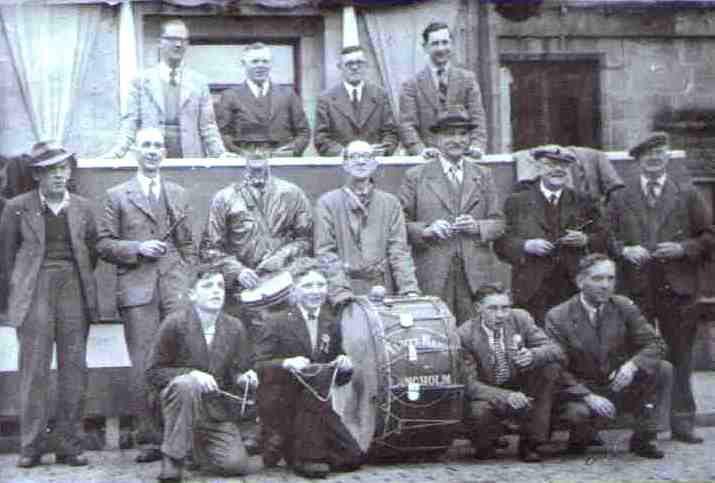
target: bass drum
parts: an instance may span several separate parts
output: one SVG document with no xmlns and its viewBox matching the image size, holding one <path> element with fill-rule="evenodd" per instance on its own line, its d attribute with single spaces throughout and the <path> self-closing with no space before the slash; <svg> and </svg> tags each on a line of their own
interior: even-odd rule
<svg viewBox="0 0 715 483">
<path fill-rule="evenodd" d="M 359 297 L 342 312 L 341 323 L 344 352 L 353 360 L 354 374 L 350 383 L 333 390 L 333 406 L 364 452 L 374 459 L 391 458 L 412 454 L 439 453 L 450 447 L 463 416 L 464 385 L 460 379 L 459 342 L 454 318 L 446 305 L 438 297 L 402 297 L 386 298 L 383 303 L 372 303 L 365 297 Z"/>
</svg>

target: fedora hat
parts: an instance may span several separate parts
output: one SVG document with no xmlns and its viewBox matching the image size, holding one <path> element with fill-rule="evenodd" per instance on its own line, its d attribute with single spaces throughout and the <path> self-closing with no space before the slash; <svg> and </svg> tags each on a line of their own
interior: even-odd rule
<svg viewBox="0 0 715 483">
<path fill-rule="evenodd" d="M 476 128 L 476 124 L 472 122 L 470 116 L 463 110 L 449 110 L 439 115 L 439 116 L 435 123 L 430 128 L 431 132 L 436 133 L 447 128 L 465 128 L 469 130 Z"/>
<path fill-rule="evenodd" d="M 45 168 L 59 164 L 67 160 L 75 158 L 75 154 L 67 150 L 58 143 L 51 141 L 42 141 L 35 144 L 32 149 L 30 155 L 31 158 L 29 166 L 32 168 Z"/>
</svg>

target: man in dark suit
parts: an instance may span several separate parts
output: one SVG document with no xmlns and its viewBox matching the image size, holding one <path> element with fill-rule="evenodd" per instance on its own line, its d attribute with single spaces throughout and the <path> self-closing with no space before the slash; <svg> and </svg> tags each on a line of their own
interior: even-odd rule
<svg viewBox="0 0 715 483">
<path fill-rule="evenodd" d="M 126 343 L 132 363 L 132 412 L 136 415 L 135 442 L 143 449 L 137 457 L 138 463 L 160 460 L 160 432 L 157 419 L 153 413 L 143 375 L 150 345 L 162 319 L 183 303 L 187 292 L 186 266 L 195 263 L 196 259 L 190 223 L 189 205 L 184 189 L 160 176 L 160 165 L 166 153 L 162 131 L 151 128 L 138 131 L 134 153 L 138 166 L 137 176 L 108 190 L 103 215 L 99 222 L 98 252 L 104 261 L 117 265 L 117 303 L 124 326 Z"/>
<path fill-rule="evenodd" d="M 528 311 L 534 318 L 537 324 L 542 327 L 546 311 L 577 292 L 574 281 L 579 259 L 590 251 L 605 251 L 606 233 L 596 201 L 587 195 L 566 186 L 567 171 L 575 159 L 569 151 L 555 149 L 546 149 L 534 152 L 534 157 L 544 165 L 543 174 L 534 181 L 524 183 L 507 198 L 504 209 L 506 220 L 506 231 L 494 244 L 494 251 L 500 259 L 512 266 L 512 289 L 515 305 Z"/>
<path fill-rule="evenodd" d="M 249 461 L 237 424 L 241 409 L 232 394 L 239 394 L 239 385 L 257 381 L 254 373 L 250 368 L 252 354 L 246 330 L 241 321 L 222 312 L 225 295 L 223 276 L 219 269 L 201 265 L 198 269 L 196 280 L 188 293 L 190 304 L 166 317 L 153 341 L 146 365 L 146 378 L 160 400 L 164 423 L 164 437 L 162 447 L 163 461 L 159 481 L 181 481 L 184 459 L 192 454 L 194 462 L 208 471 L 225 476 L 243 475 L 258 466 Z"/>
<path fill-rule="evenodd" d="M 202 75 L 186 67 L 183 59 L 189 43 L 189 31 L 182 20 L 171 20 L 161 24 L 160 47 L 160 63 L 156 66 L 142 71 L 131 83 L 126 109 L 121 120 L 121 128 L 116 145 L 104 157 L 123 157 L 135 143 L 137 132 L 143 128 L 158 128 L 163 132 L 168 158 L 192 158 L 217 157 L 227 155 L 216 121 L 207 81 Z"/>
<path fill-rule="evenodd" d="M 333 470 L 351 470 L 360 466 L 362 458 L 360 447 L 332 408 L 330 393 L 334 383 L 340 385 L 349 382 L 352 374 L 352 364 L 349 358 L 342 354 L 340 323 L 336 313 L 325 302 L 328 289 L 326 279 L 315 260 L 303 258 L 296 261 L 291 271 L 294 275 L 295 285 L 292 297 L 294 304 L 287 309 L 274 313 L 266 323 L 263 334 L 256 345 L 256 368 L 260 382 L 257 395 L 258 413 L 269 436 L 264 444 L 264 464 L 268 467 L 275 466 L 283 456 L 297 473 L 310 478 L 324 478 Z"/>
<path fill-rule="evenodd" d="M 690 378 L 693 369 L 692 350 L 697 328 L 696 321 L 689 317 L 686 309 L 694 303 L 698 288 L 697 274 L 704 258 L 712 251 L 712 216 L 691 182 L 674 180 L 668 172 L 669 156 L 668 135 L 656 132 L 629 152 L 640 165 L 640 177 L 624 189 L 615 193 L 609 207 L 614 243 L 612 248 L 619 265 L 621 276 L 619 289 L 635 301 L 649 320 L 658 327 L 669 348 L 668 357 L 675 370 L 670 421 L 673 439 L 689 443 L 702 443 L 702 438 L 694 433 L 694 420 L 696 409 Z"/>
<path fill-rule="evenodd" d="M 356 140 L 362 140 L 370 143 L 376 156 L 389 156 L 396 150 L 398 142 L 397 129 L 388 95 L 384 89 L 365 80 L 368 63 L 362 47 L 352 46 L 343 49 L 338 67 L 342 73 L 343 82 L 322 94 L 318 100 L 316 112 L 315 145 L 321 156 L 340 156 L 345 146 Z"/>
<path fill-rule="evenodd" d="M 218 123 L 227 149 L 235 153 L 242 153 L 248 151 L 269 151 L 275 156 L 301 156 L 310 142 L 311 133 L 301 101 L 290 86 L 281 86 L 269 80 L 272 63 L 270 47 L 260 42 L 245 47 L 241 61 L 245 69 L 246 79 L 244 83 L 223 93 L 217 108 Z"/>
<path fill-rule="evenodd" d="M 480 88 L 474 73 L 453 65 L 450 59 L 452 55 L 452 36 L 448 26 L 441 22 L 431 22 L 422 33 L 423 47 L 429 57 L 429 64 L 412 79 L 404 83 L 400 95 L 400 113 L 399 128 L 401 141 L 411 155 L 421 155 L 426 148 L 439 146 L 437 139 L 431 128 L 445 111 L 460 109 L 465 110 L 473 123 L 469 131 L 469 148 L 476 153 L 485 151 L 487 146 L 487 126 Z"/>
<path fill-rule="evenodd" d="M 577 280 L 580 292 L 549 311 L 546 317 L 546 332 L 562 350 L 565 360 L 562 381 L 564 386 L 561 416 L 570 426 L 571 432 L 568 452 L 583 453 L 591 440 L 595 425 L 601 420 L 614 418 L 617 411 L 633 412 L 635 418 L 634 431 L 629 444 L 630 451 L 642 457 L 660 459 L 665 454 L 655 446 L 658 427 L 658 412 L 668 408 L 673 377 L 671 364 L 664 360 L 665 344 L 645 319 L 636 305 L 628 298 L 614 294 L 616 279 L 616 264 L 604 254 L 595 253 L 581 259 Z"/>
<path fill-rule="evenodd" d="M 522 420 L 522 432 L 519 444 L 519 455 L 525 462 L 537 462 L 542 460 L 537 446 L 549 441 L 551 425 L 551 413 L 555 390 L 560 376 L 561 353 L 556 345 L 537 327 L 529 314 L 525 310 L 511 308 L 511 300 L 506 290 L 500 284 L 488 284 L 480 287 L 474 297 L 476 316 L 459 327 L 458 332 L 461 341 L 463 370 L 466 383 L 466 395 L 468 400 L 466 422 L 470 425 L 476 458 L 483 459 L 494 457 L 496 450 L 495 443 L 503 431 L 502 421 L 512 416 Z"/>
<path fill-rule="evenodd" d="M 469 130 L 475 126 L 464 113 L 459 111 L 448 113 L 440 118 L 433 128 L 438 140 L 440 151 L 437 158 L 408 170 L 401 185 L 399 197 L 404 210 L 409 240 L 412 244 L 419 285 L 424 293 L 441 297 L 450 308 L 459 324 L 471 318 L 471 296 L 482 284 L 489 282 L 496 265 L 490 246 L 491 241 L 500 236 L 504 226 L 500 202 L 491 172 L 466 159 L 464 153 L 469 143 Z"/>
<path fill-rule="evenodd" d="M 9 277 L 9 291 L 0 295 L 7 298 L 8 318 L 10 325 L 17 328 L 20 348 L 20 385 L 18 389 L 20 400 L 21 455 L 17 466 L 27 468 L 38 465 L 43 453 L 54 450 L 57 462 L 74 466 L 83 466 L 88 463 L 82 452 L 80 437 L 84 395 L 86 383 L 86 342 L 89 329 L 88 323 L 97 320 L 96 284 L 93 272 L 96 264 L 96 227 L 90 201 L 67 192 L 66 184 L 70 176 L 72 154 L 54 143 L 38 143 L 33 147 L 31 168 L 39 188 L 9 200 L 0 222 L 2 237 L 2 264 L 0 270 Z M 56 345 L 58 388 L 56 412 L 49 407 L 50 368 L 53 351 L 53 341 Z M 56 419 L 52 445 L 46 445 L 48 419 L 54 411 Z"/>
</svg>

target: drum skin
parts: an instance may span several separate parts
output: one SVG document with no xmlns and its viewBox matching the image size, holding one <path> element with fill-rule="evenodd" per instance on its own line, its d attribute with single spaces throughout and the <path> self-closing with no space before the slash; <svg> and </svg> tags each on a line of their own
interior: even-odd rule
<svg viewBox="0 0 715 483">
<path fill-rule="evenodd" d="M 352 381 L 334 392 L 333 406 L 364 451 L 374 458 L 391 457 L 402 454 L 445 451 L 451 444 L 462 420 L 464 387 L 460 377 L 459 342 L 454 318 L 445 304 L 438 297 L 396 297 L 374 304 L 365 297 L 359 297 L 341 313 L 341 325 L 344 351 L 353 360 L 354 372 Z"/>
</svg>

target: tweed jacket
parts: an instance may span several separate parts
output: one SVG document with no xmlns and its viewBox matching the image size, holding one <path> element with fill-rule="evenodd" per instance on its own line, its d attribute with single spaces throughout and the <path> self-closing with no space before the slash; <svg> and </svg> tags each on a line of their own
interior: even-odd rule
<svg viewBox="0 0 715 483">
<path fill-rule="evenodd" d="M 226 151 L 216 122 L 213 105 L 206 78 L 191 69 L 183 68 L 181 72 L 180 91 L 180 111 L 179 115 L 182 153 L 185 158 L 219 157 Z M 140 129 L 152 127 L 163 130 L 165 123 L 165 101 L 159 65 L 145 70 L 131 81 L 126 109 L 121 119 L 121 126 L 117 141 L 110 153 L 112 157 L 123 157 L 135 142 L 136 134 Z"/>
<path fill-rule="evenodd" d="M 563 378 L 566 393 L 575 396 L 582 396 L 589 393 L 588 385 L 601 386 L 609 384 L 609 374 L 631 359 L 639 369 L 651 375 L 656 369 L 658 361 L 664 358 L 666 353 L 665 343 L 642 315 L 636 304 L 625 296 L 614 295 L 602 305 L 599 316 L 595 323 L 591 322 L 580 298 L 580 293 L 548 311 L 544 325 L 546 332 L 557 344 L 564 357 L 564 367 Z"/>
<path fill-rule="evenodd" d="M 461 344 L 462 369 L 466 383 L 467 397 L 471 400 L 484 400 L 496 403 L 504 403 L 510 392 L 495 385 L 495 359 L 494 350 L 490 347 L 488 336 L 483 327 L 481 319 L 477 318 L 468 320 L 457 329 Z M 520 309 L 513 309 L 511 317 L 504 322 L 503 331 L 503 338 L 511 373 L 515 374 L 519 369 L 514 365 L 512 358 L 514 336 L 521 336 L 523 347 L 531 349 L 534 357 L 532 368 L 538 368 L 550 363 L 562 361 L 562 355 L 559 349 L 534 322 L 532 318 L 527 311 Z"/>
<path fill-rule="evenodd" d="M 558 233 L 550 233 L 545 219 L 545 200 L 540 188 L 540 179 L 525 184 L 524 190 L 514 192 L 507 198 L 504 209 L 506 217 L 506 231 L 494 244 L 494 251 L 500 259 L 512 266 L 512 292 L 516 303 L 525 303 L 529 301 L 544 279 L 560 264 L 564 264 L 571 278 L 575 278 L 579 259 L 590 251 L 601 252 L 606 251 L 607 239 L 607 231 L 597 204 L 588 196 L 577 192 L 570 188 L 564 188 L 559 201 L 560 223 Z M 524 244 L 527 239 L 541 238 L 554 242 L 566 233 L 566 229 L 579 229 L 590 237 L 586 248 L 558 247 L 551 254 L 541 257 L 527 254 L 524 250 Z"/>
<path fill-rule="evenodd" d="M 109 189 L 107 195 L 102 216 L 99 222 L 98 249 L 100 257 L 107 262 L 116 265 L 118 282 L 117 297 L 119 308 L 145 305 L 151 301 L 159 277 L 165 278 L 176 287 L 176 291 L 168 296 L 183 297 L 183 278 L 186 265 L 196 264 L 196 255 L 191 227 L 191 215 L 185 191 L 182 187 L 165 179 L 161 180 L 162 192 L 160 200 L 167 202 L 169 225 L 176 225 L 169 236 L 159 231 L 158 223 L 136 177 L 128 181 Z M 143 258 L 139 252 L 139 245 L 144 241 L 155 239 L 161 240 L 166 237 L 169 247 L 168 252 L 157 260 Z"/>
<path fill-rule="evenodd" d="M 462 190 L 458 200 L 451 194 L 450 182 L 447 178 L 438 159 L 415 167 L 407 171 L 400 188 L 399 196 L 406 218 L 408 238 L 412 245 L 418 280 L 422 291 L 429 294 L 440 294 L 446 282 L 452 258 L 458 255 L 463 259 L 470 288 L 473 293 L 483 284 L 491 280 L 495 269 L 495 258 L 491 252 L 490 243 L 502 233 L 504 225 L 498 193 L 490 170 L 468 161 L 464 162 Z M 444 219 L 453 223 L 458 215 L 470 214 L 479 223 L 479 233 L 475 235 L 459 234 L 446 240 L 434 240 L 423 237 L 423 230 L 435 220 Z"/>
<path fill-rule="evenodd" d="M 236 392 L 237 376 L 250 368 L 252 356 L 250 343 L 246 329 L 241 321 L 222 312 L 216 322 L 215 333 L 211 344 L 207 344 L 199 317 L 192 304 L 188 304 L 184 307 L 170 314 L 163 320 L 151 346 L 146 367 L 146 377 L 149 384 L 158 392 L 164 388 L 176 377 L 197 370 L 212 374 L 220 388 L 230 392 Z"/>
<path fill-rule="evenodd" d="M 0 222 L 1 263 L 0 270 L 7 279 L 7 293 L 3 292 L 0 296 L 7 308 L 7 323 L 13 327 L 21 327 L 36 296 L 44 296 L 35 293 L 38 277 L 45 254 L 46 243 L 45 224 L 39 192 L 34 190 L 8 200 Z M 97 258 L 96 246 L 97 230 L 90 200 L 70 193 L 66 213 L 75 265 L 79 273 L 87 321 L 96 321 L 98 317 L 96 283 L 94 274 Z"/>
<path fill-rule="evenodd" d="M 480 88 L 476 76 L 473 72 L 454 66 L 448 68 L 448 77 L 447 100 L 445 109 L 440 105 L 437 88 L 433 79 L 433 75 L 428 65 L 413 78 L 404 83 L 401 90 L 399 103 L 400 109 L 399 129 L 401 141 L 410 154 L 417 155 L 426 147 L 437 147 L 437 136 L 429 130 L 436 122 L 441 113 L 446 110 L 453 110 L 457 107 L 466 111 L 476 126 L 470 133 L 470 144 L 478 146 L 485 151 L 487 144 L 487 126 Z"/>
<path fill-rule="evenodd" d="M 218 123 L 227 149 L 240 154 L 243 143 L 272 141 L 277 146 L 292 145 L 294 156 L 301 156 L 310 142 L 311 132 L 301 101 L 290 86 L 282 86 L 271 82 L 268 94 L 269 111 L 263 112 L 246 81 L 237 87 L 226 90 L 221 96 L 217 109 Z"/>
<path fill-rule="evenodd" d="M 665 242 L 679 242 L 683 247 L 686 255 L 680 259 L 654 262 L 662 265 L 667 282 L 675 293 L 693 297 L 697 292 L 697 277 L 698 269 L 707 253 L 712 250 L 713 239 L 712 224 L 712 216 L 694 186 L 687 182 L 676 182 L 668 175 L 655 209 L 655 223 L 656 243 Z M 623 293 L 637 295 L 643 294 L 649 281 L 641 269 L 627 262 L 622 256 L 624 247 L 642 245 L 649 250 L 653 250 L 655 246 L 646 246 L 648 235 L 646 201 L 638 179 L 625 189 L 616 192 L 608 206 L 608 213 L 613 232 L 611 248 L 614 255 L 619 261 L 619 274 Z"/>
<path fill-rule="evenodd" d="M 352 289 L 357 295 L 366 295 L 373 285 L 383 285 L 389 294 L 415 292 L 419 292 L 414 265 L 407 239 L 405 220 L 399 200 L 392 194 L 373 188 L 366 214 L 344 187 L 322 195 L 318 201 L 316 209 L 316 220 L 314 232 L 314 252 L 317 257 L 333 254 L 343 261 L 343 267 L 346 273 L 353 278 Z"/>
<path fill-rule="evenodd" d="M 397 147 L 398 142 L 397 127 L 388 96 L 385 90 L 376 85 L 366 82 L 363 86 L 359 116 L 355 116 L 351 100 L 343 83 L 339 84 L 322 94 L 318 99 L 316 113 L 315 146 L 321 156 L 340 156 L 343 148 L 355 140 L 362 140 L 372 144 L 383 144 L 387 146 L 386 155 L 391 155 Z"/>
</svg>

